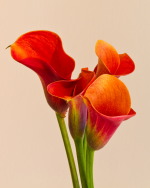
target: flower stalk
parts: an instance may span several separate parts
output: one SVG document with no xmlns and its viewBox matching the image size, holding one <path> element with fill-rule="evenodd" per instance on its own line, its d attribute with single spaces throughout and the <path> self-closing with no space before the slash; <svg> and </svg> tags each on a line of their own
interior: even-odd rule
<svg viewBox="0 0 150 188">
<path fill-rule="evenodd" d="M 88 188 L 94 188 L 93 172 L 93 168 L 94 156 L 94 150 L 93 150 L 88 146 L 87 147 L 86 163 L 86 176 L 88 183 Z"/>
<path fill-rule="evenodd" d="M 117 50 L 110 44 L 102 40 L 98 40 L 95 47 L 95 52 L 98 57 L 98 63 L 92 72 L 87 67 L 82 69 L 77 79 L 72 80 L 71 76 L 75 66 L 75 61 L 69 56 L 64 51 L 61 39 L 56 33 L 49 31 L 38 30 L 40 31 L 32 31 L 22 35 L 10 46 L 11 54 L 14 60 L 15 60 L 36 72 L 39 77 L 43 87 L 46 99 L 50 107 L 55 111 L 67 156 L 71 174 L 73 186 L 73 188 L 80 188 L 77 171 L 69 138 L 64 119 L 68 109 L 68 122 L 71 135 L 75 143 L 77 157 L 80 176 L 82 188 L 94 188 L 93 173 L 93 169 L 94 151 L 98 150 L 105 146 L 122 122 L 134 116 L 136 113 L 131 107 L 131 101 L 129 91 L 123 82 L 117 78 L 126 75 L 134 71 L 135 67 L 134 63 L 127 53 L 118 54 Z"/>
<path fill-rule="evenodd" d="M 68 135 L 65 123 L 64 118 L 62 118 L 57 112 L 56 115 L 60 129 L 62 137 L 64 144 L 64 145 L 66 152 L 67 156 L 70 169 L 72 179 L 73 187 L 76 188 L 80 188 L 78 177 L 75 164 L 73 154 L 71 147 L 71 146 Z"/>
<path fill-rule="evenodd" d="M 83 145 L 83 138 L 78 138 L 80 139 L 75 140 L 76 151 L 77 155 L 78 164 L 80 175 L 81 182 L 82 186 L 82 188 L 88 188 L 87 180 L 86 175 L 86 166 L 85 155 Z"/>
</svg>

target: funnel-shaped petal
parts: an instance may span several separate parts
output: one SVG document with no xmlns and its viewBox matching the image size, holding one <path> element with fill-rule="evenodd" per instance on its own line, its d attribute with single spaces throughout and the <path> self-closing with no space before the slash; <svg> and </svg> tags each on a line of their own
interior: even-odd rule
<svg viewBox="0 0 150 188">
<path fill-rule="evenodd" d="M 55 75 L 61 79 L 70 79 L 75 64 L 73 59 L 66 54 L 63 49 L 61 40 L 58 35 L 52 32 L 48 31 L 34 31 L 25 34 L 18 38 L 15 43 L 11 45 L 11 53 L 13 58 L 17 61 L 27 66 L 32 69 L 36 72 L 38 71 L 38 73 L 48 71 L 47 69 L 50 69 Z M 50 73 L 49 78 L 50 80 L 54 80 Z"/>
<path fill-rule="evenodd" d="M 122 122 L 123 121 L 130 118 L 135 115 L 135 112 L 131 109 L 129 113 L 127 115 L 115 116 L 107 116 L 97 111 L 89 104 L 88 107 L 88 113 L 87 132 L 87 140 L 89 145 L 93 150 L 97 150 L 102 148 L 110 139 L 115 132 L 116 130 Z"/>
<path fill-rule="evenodd" d="M 102 40 L 98 40 L 95 47 L 95 51 L 99 59 L 98 62 L 98 64 L 95 69 L 96 75 L 97 77 L 102 74 L 110 74 L 119 76 L 128 74 L 134 71 L 135 67 L 134 63 L 130 57 L 125 53 L 126 54 L 121 54 L 119 55 L 114 47 L 106 42 Z"/>
<path fill-rule="evenodd" d="M 69 104 L 69 116 L 68 114 L 69 122 L 69 128 L 73 139 L 81 138 L 84 132 L 84 131 L 87 118 L 87 109 L 85 105 L 83 97 L 82 98 L 81 94 L 83 95 L 89 85 L 93 82 L 95 77 L 95 73 L 90 71 L 89 72 L 87 68 L 83 68 L 81 72 L 78 79 L 74 80 L 63 80 L 55 82 L 52 83 L 48 85 L 47 89 L 49 94 L 56 99 L 60 100 L 67 104 Z"/>
<path fill-rule="evenodd" d="M 128 119 L 134 115 L 135 115 L 135 112 L 131 109 L 131 105 L 130 96 L 128 91 L 125 85 L 119 79 L 114 76 L 106 74 L 103 74 L 96 79 L 87 89 L 84 95 L 87 98 L 88 114 L 87 132 L 87 136 L 88 142 L 91 148 L 95 150 L 99 149 L 105 145 L 109 140 L 122 121 Z"/>
<path fill-rule="evenodd" d="M 35 31 L 24 34 L 16 40 L 16 42 L 11 45 L 11 54 L 14 59 L 24 65 L 30 68 L 36 72 L 39 76 L 42 82 L 43 86 L 46 96 L 47 100 L 52 108 L 56 111 L 58 110 L 53 106 L 56 106 L 51 99 L 52 97 L 48 94 L 46 89 L 48 84 L 55 81 L 59 80 L 63 80 L 70 79 L 73 70 L 75 65 L 74 60 L 65 53 L 63 49 L 61 40 L 58 35 L 52 32 L 48 31 Z M 57 105 L 58 107 L 58 103 L 62 103 L 57 100 Z"/>
</svg>

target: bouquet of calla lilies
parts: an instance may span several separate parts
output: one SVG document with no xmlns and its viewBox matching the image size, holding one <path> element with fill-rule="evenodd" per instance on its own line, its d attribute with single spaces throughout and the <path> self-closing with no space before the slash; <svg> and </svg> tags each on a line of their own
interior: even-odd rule
<svg viewBox="0 0 150 188">
<path fill-rule="evenodd" d="M 10 47 L 11 51 L 11 55 L 15 60 L 28 67 L 38 74 L 42 84 L 47 102 L 51 108 L 55 111 L 65 148 L 70 169 L 73 186 L 73 188 L 94 188 L 93 173 L 94 152 L 105 146 L 121 123 L 135 115 L 135 111 L 131 107 L 131 101 L 129 92 L 126 86 L 119 78 L 120 77 L 128 74 L 134 71 L 135 67 L 134 63 L 130 57 L 125 53 L 119 55 L 113 46 L 102 40 L 98 40 L 95 47 L 95 51 L 98 58 L 98 62 L 93 71 L 91 71 L 87 68 L 82 68 L 77 79 L 70 79 L 75 66 L 75 61 L 64 52 L 61 40 L 59 36 L 56 33 L 48 31 L 32 31 L 20 36 Z M 72 148 L 69 140 L 68 131 L 66 127 L 65 120 L 66 115 L 68 118 L 68 127 L 75 144 L 78 165 L 75 164 Z M 77 166 L 78 166 L 80 178 L 78 177 Z"/>
</svg>

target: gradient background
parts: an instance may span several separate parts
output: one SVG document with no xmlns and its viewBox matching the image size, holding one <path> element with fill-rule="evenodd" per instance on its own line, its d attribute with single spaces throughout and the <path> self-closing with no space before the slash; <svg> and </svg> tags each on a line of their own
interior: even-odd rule
<svg viewBox="0 0 150 188">
<path fill-rule="evenodd" d="M 87 0 L 28 0 L 24 1 L 14 0 L 0 0 L 0 102 L 0 188 L 71 188 L 72 186 L 65 153 L 58 126 L 56 120 L 54 112 L 50 109 L 45 100 L 41 84 L 36 74 L 27 68 L 16 62 L 10 56 L 9 49 L 5 50 L 6 47 L 11 44 L 23 33 L 34 30 L 50 30 L 56 32 L 61 36 L 65 51 L 76 60 L 76 67 L 72 78 L 76 78 L 82 67 L 88 67 L 92 70 L 97 63 L 97 58 L 94 51 L 95 44 L 98 39 L 102 39 L 112 44 L 121 53 L 127 52 L 135 62 L 136 66 L 136 71 L 132 74 L 126 77 L 120 77 L 126 84 L 130 91 L 132 99 L 132 107 L 136 110 L 137 116 L 123 123 L 108 144 L 102 150 L 95 152 L 94 178 L 95 176 L 95 188 L 150 188 L 150 129 L 149 116 L 150 102 L 149 98 L 150 94 L 150 80 L 149 76 L 150 64 L 150 0 L 97 0 L 93 1 Z"/>
</svg>

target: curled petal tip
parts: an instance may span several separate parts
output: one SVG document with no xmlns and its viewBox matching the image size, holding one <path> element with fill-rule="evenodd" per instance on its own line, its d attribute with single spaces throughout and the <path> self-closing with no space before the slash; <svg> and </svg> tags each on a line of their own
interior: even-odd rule
<svg viewBox="0 0 150 188">
<path fill-rule="evenodd" d="M 118 53 L 114 47 L 108 43 L 102 40 L 98 40 L 95 47 L 95 51 L 99 59 L 98 61 L 98 65 L 95 68 L 96 75 L 97 77 L 102 74 L 110 74 L 118 76 L 121 76 L 129 74 L 134 71 L 135 67 L 135 65 L 133 61 L 126 53 L 122 54 L 118 54 Z"/>
<path fill-rule="evenodd" d="M 132 73 L 135 69 L 135 65 L 133 61 L 128 55 L 129 54 L 123 53 L 125 54 L 119 54 L 120 60 L 120 66 L 119 66 L 117 71 L 116 74 L 117 75 L 123 75 L 121 76 L 126 75 Z"/>
<path fill-rule="evenodd" d="M 11 47 L 11 45 L 10 45 L 5 48 L 6 49 L 7 49 Z"/>
<path fill-rule="evenodd" d="M 104 73 L 108 73 L 108 70 L 110 74 L 115 74 L 115 73 L 117 70 L 120 64 L 120 61 L 119 56 L 117 52 L 113 46 L 106 42 L 102 40 L 98 40 L 95 47 L 95 51 L 99 59 L 99 64 L 97 68 L 97 71 L 100 72 L 100 73 L 96 73 L 100 75 L 101 73 L 101 71 L 103 71 L 98 69 L 103 69 Z"/>
</svg>

